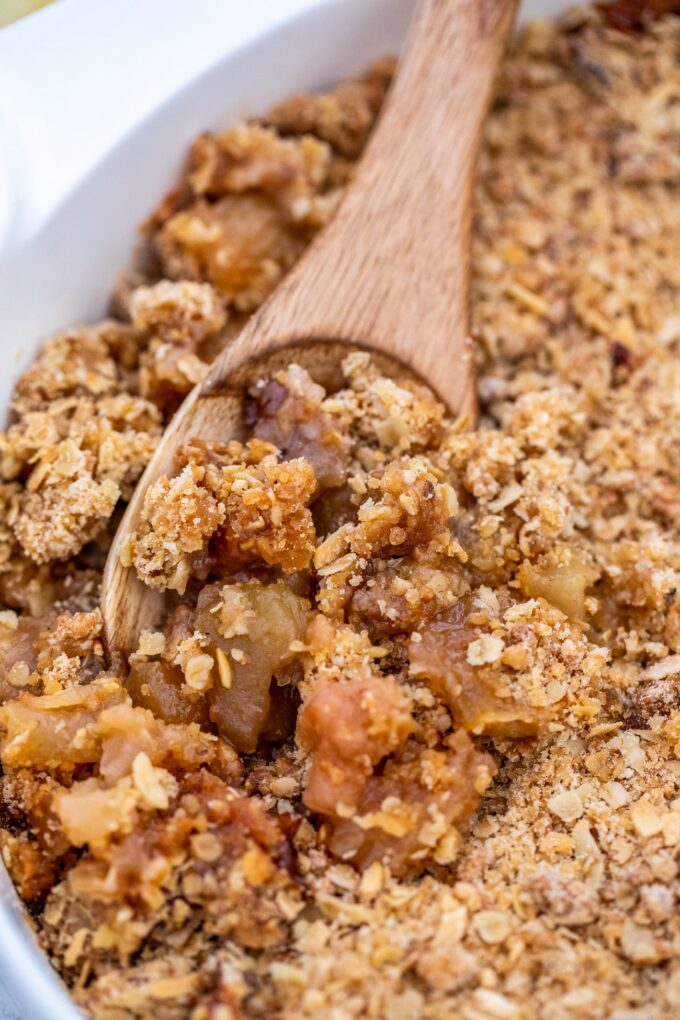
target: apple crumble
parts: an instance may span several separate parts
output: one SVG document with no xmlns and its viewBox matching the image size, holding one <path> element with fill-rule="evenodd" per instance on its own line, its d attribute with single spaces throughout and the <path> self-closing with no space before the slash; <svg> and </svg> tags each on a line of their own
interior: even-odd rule
<svg viewBox="0 0 680 1020">
<path fill-rule="evenodd" d="M 243 438 L 183 446 L 173 472 L 150 487 L 125 563 L 166 599 L 165 622 L 142 636 L 123 670 L 106 661 L 98 599 L 103 563 L 121 512 L 174 411 L 331 215 L 354 169 L 390 82 L 389 61 L 325 94 L 292 98 L 261 119 L 195 140 L 183 178 L 147 224 L 144 262 L 116 289 L 110 321 L 64 332 L 49 342 L 15 387 L 8 429 L 1 437 L 0 612 L 0 846 L 41 944 L 82 1009 L 95 1020 L 225 1020 L 310 1018 L 404 1020 L 667 1020 L 680 1014 L 680 263 L 680 22 L 665 4 L 621 0 L 525 26 L 504 62 L 479 167 L 473 261 L 473 319 L 481 419 L 471 432 L 413 380 L 385 378 L 365 353 L 348 355 L 335 388 L 327 389 L 294 363 L 259 382 L 243 397 Z"/>
</svg>

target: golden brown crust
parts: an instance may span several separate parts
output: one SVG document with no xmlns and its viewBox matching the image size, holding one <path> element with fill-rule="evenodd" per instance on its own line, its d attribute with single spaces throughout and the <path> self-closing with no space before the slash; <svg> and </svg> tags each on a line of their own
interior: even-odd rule
<svg viewBox="0 0 680 1020">
<path fill-rule="evenodd" d="M 133 557 L 143 576 L 174 598 L 164 631 L 143 634 L 124 679 L 105 672 L 95 595 L 116 501 L 127 499 L 166 421 L 193 380 L 289 267 L 334 206 L 368 135 L 390 77 L 385 66 L 326 95 L 288 100 L 262 121 L 198 139 L 181 187 L 161 205 L 148 231 L 159 264 L 120 289 L 117 307 L 128 320 L 72 331 L 53 340 L 16 386 L 11 427 L 0 441 L 1 849 L 53 960 L 91 1016 L 203 1020 L 318 1016 L 482 1020 L 671 1020 L 680 1009 L 677 903 L 680 836 L 680 609 L 678 349 L 678 20 L 636 18 L 624 34 L 584 9 L 526 28 L 505 62 L 480 164 L 474 246 L 473 312 L 483 419 L 475 432 L 456 429 L 430 394 L 409 382 L 388 380 L 361 353 L 346 360 L 340 391 L 328 395 L 293 367 L 256 387 L 245 408 L 250 444 L 188 445 L 172 478 L 152 489 Z"/>
</svg>

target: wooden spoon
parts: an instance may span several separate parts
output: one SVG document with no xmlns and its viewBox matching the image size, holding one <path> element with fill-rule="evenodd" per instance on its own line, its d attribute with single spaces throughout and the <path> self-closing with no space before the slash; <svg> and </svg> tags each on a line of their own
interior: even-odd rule
<svg viewBox="0 0 680 1020">
<path fill-rule="evenodd" d="M 353 180 L 335 216 L 237 338 L 216 359 L 205 378 L 183 402 L 138 485 L 113 541 L 104 573 L 101 601 L 108 652 L 114 659 L 135 649 L 140 631 L 159 625 L 164 597 L 141 583 L 132 569 L 121 566 L 120 553 L 137 527 L 146 489 L 159 477 L 174 473 L 174 456 L 179 447 L 192 438 L 224 442 L 243 437 L 241 406 L 244 390 L 259 378 L 293 362 L 303 365 L 318 382 L 337 376 L 339 361 L 353 349 L 367 349 L 387 374 L 414 374 L 431 387 L 454 414 L 475 418 L 476 396 L 468 317 L 470 256 L 469 249 L 472 185 L 480 134 L 500 57 L 515 14 L 517 0 L 421 0 L 404 54 L 381 116 Z"/>
</svg>

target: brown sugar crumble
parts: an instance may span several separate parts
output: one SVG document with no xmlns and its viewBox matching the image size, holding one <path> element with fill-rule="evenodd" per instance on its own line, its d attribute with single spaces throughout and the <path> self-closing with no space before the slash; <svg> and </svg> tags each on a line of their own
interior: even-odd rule
<svg viewBox="0 0 680 1020">
<path fill-rule="evenodd" d="M 610 2 L 524 27 L 504 63 L 480 162 L 474 242 L 473 320 L 482 415 L 478 429 L 465 432 L 422 386 L 383 377 L 365 354 L 347 357 L 338 389 L 328 392 L 295 364 L 259 382 L 244 400 L 245 441 L 186 445 L 172 475 L 149 488 L 139 529 L 125 552 L 126 563 L 168 600 L 164 627 L 143 634 L 123 676 L 110 671 L 103 652 L 98 596 L 102 567 L 120 513 L 174 410 L 331 214 L 359 158 L 390 81 L 389 61 L 323 95 L 290 99 L 263 119 L 195 140 L 186 174 L 149 223 L 147 264 L 116 291 L 111 320 L 51 339 L 15 388 L 10 426 L 0 438 L 0 779 L 2 856 L 30 913 L 39 940 L 80 1006 L 95 1020 L 293 1020 L 320 1016 L 340 1020 L 669 1020 L 680 1015 L 680 264 L 680 20 L 668 13 L 614 17 Z"/>
</svg>

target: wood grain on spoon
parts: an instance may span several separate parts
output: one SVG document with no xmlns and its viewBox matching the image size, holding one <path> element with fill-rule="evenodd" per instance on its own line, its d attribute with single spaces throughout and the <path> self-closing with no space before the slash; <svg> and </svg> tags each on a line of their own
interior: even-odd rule
<svg viewBox="0 0 680 1020">
<path fill-rule="evenodd" d="M 476 416 L 476 393 L 469 337 L 469 245 L 472 185 L 481 129 L 503 47 L 519 0 L 425 0 L 419 5 L 397 76 L 356 174 L 334 217 L 234 342 L 216 359 L 204 381 L 190 394 L 170 424 L 127 509 L 110 550 L 103 579 L 102 600 L 106 642 L 111 656 L 135 650 L 140 631 L 159 624 L 164 596 L 142 585 L 132 570 L 121 565 L 120 554 L 137 525 L 147 487 L 160 476 L 174 473 L 174 453 L 192 437 L 221 442 L 242 437 L 241 404 L 244 389 L 263 375 L 295 361 L 321 382 L 335 374 L 340 360 L 352 348 L 370 349 L 388 375 L 404 370 L 419 377 L 433 389 L 455 415 Z"/>
</svg>

